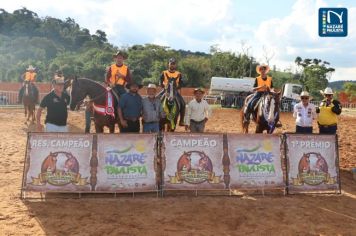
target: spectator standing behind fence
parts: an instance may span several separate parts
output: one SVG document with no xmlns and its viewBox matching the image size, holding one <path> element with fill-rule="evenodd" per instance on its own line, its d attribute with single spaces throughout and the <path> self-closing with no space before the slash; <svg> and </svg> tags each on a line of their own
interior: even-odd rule
<svg viewBox="0 0 356 236">
<path fill-rule="evenodd" d="M 135 82 L 130 82 L 132 83 L 127 84 L 126 88 L 129 89 L 129 92 L 124 94 L 120 97 L 119 104 L 118 115 L 119 113 L 120 122 L 122 126 L 120 131 L 123 133 L 132 132 L 140 133 L 140 122 L 139 120 L 141 116 L 142 112 L 142 97 L 138 94 L 138 90 L 143 87 Z"/>
<path fill-rule="evenodd" d="M 187 112 L 185 119 L 185 129 L 188 130 L 190 129 L 190 132 L 195 133 L 195 132 L 200 133 L 204 132 L 206 122 L 207 122 L 211 114 L 211 109 L 209 105 L 206 101 L 202 99 L 204 94 L 204 90 L 200 88 L 196 88 L 194 91 L 194 99 L 188 103 Z"/>
<path fill-rule="evenodd" d="M 160 99 L 156 96 L 157 88 L 155 84 L 149 84 L 147 88 L 147 97 L 146 97 L 142 100 L 143 106 L 143 117 L 142 121 L 143 125 L 143 132 L 146 133 L 152 133 L 159 132 L 159 123 L 160 119 L 164 117 L 164 113 Z"/>
<path fill-rule="evenodd" d="M 308 92 L 307 91 L 303 91 L 300 95 L 301 100 L 302 101 L 294 105 L 294 108 L 293 117 L 296 118 L 296 133 L 307 134 L 313 133 L 313 120 L 315 120 L 317 116 L 316 111 L 314 104 L 310 103 L 310 96 Z"/>
<path fill-rule="evenodd" d="M 67 125 L 67 116 L 68 118 L 67 105 L 69 104 L 70 98 L 68 94 L 64 90 L 64 77 L 56 75 L 55 76 L 52 82 L 53 84 L 53 90 L 44 97 L 41 102 L 37 112 L 37 127 L 38 131 L 42 131 L 43 127 L 41 124 L 41 116 L 43 108 L 47 108 L 47 113 L 45 121 L 46 126 L 45 129 L 46 132 L 68 132 Z"/>
<path fill-rule="evenodd" d="M 342 109 L 341 105 L 339 101 L 335 99 L 333 99 L 333 92 L 331 88 L 327 87 L 324 91 L 320 91 L 321 94 L 325 97 L 322 101 L 320 105 L 317 109 L 317 113 L 319 113 L 318 119 L 319 131 L 320 134 L 336 134 L 337 128 L 337 124 L 338 120 L 337 116 L 341 114 L 342 110 Z"/>
</svg>

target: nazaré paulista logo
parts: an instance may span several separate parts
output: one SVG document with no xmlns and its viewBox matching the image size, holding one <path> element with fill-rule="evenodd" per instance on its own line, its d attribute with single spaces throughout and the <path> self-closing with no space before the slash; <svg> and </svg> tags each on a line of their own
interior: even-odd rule
<svg viewBox="0 0 356 236">
<path fill-rule="evenodd" d="M 348 18 L 347 9 L 345 8 L 320 8 L 319 11 L 319 36 L 322 37 L 343 37 L 347 36 Z"/>
</svg>

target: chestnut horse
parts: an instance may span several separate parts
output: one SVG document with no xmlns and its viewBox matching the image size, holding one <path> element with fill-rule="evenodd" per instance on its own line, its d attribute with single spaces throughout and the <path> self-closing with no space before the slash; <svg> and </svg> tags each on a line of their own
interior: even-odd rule
<svg viewBox="0 0 356 236">
<path fill-rule="evenodd" d="M 108 126 L 110 133 L 114 133 L 115 129 L 115 124 L 119 125 L 119 121 L 117 111 L 118 102 L 111 90 L 107 90 L 104 86 L 92 80 L 84 78 L 75 78 L 71 80 L 70 92 L 71 98 L 70 105 L 70 109 L 73 110 L 78 109 L 83 102 L 84 98 L 88 96 L 93 103 L 94 111 L 94 121 L 96 133 L 103 133 L 104 129 L 104 126 Z M 113 115 L 108 114 L 106 110 L 107 98 L 109 92 L 113 101 Z M 94 108 L 96 107 L 102 109 L 104 109 L 103 112 L 100 112 Z"/>
<path fill-rule="evenodd" d="M 253 120 L 256 124 L 256 128 L 255 133 L 263 133 L 264 130 L 266 130 L 268 134 L 272 134 L 276 126 L 279 121 L 280 103 L 280 91 L 276 92 L 267 92 L 263 94 L 257 106 L 254 110 L 252 114 Z M 248 133 L 249 122 L 244 124 L 244 118 L 246 107 L 248 103 L 253 96 L 252 94 L 247 96 L 245 100 L 244 105 L 241 110 L 241 117 L 242 127 L 243 133 Z"/>
<path fill-rule="evenodd" d="M 24 92 L 23 97 L 22 99 L 25 111 L 25 117 L 27 117 L 26 124 L 31 118 L 31 122 L 34 123 L 35 119 L 35 105 L 37 100 L 33 86 L 35 86 L 28 81 L 25 81 L 24 84 Z"/>
</svg>

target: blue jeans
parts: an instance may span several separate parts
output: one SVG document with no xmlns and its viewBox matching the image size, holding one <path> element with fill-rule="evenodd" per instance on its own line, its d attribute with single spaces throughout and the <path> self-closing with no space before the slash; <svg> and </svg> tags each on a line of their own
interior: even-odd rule
<svg viewBox="0 0 356 236">
<path fill-rule="evenodd" d="M 264 92 L 256 92 L 249 102 L 247 107 L 248 112 L 252 112 L 254 109 L 254 107 L 257 101 L 260 99 Z"/>
<path fill-rule="evenodd" d="M 327 126 L 319 125 L 319 133 L 322 134 L 336 134 L 337 129 L 337 125 Z"/>
<path fill-rule="evenodd" d="M 302 127 L 297 125 L 296 128 L 296 133 L 301 134 L 309 134 L 313 133 L 313 127 Z"/>
<path fill-rule="evenodd" d="M 143 132 L 146 133 L 155 133 L 159 132 L 159 122 L 151 122 L 149 123 L 143 123 Z"/>
</svg>

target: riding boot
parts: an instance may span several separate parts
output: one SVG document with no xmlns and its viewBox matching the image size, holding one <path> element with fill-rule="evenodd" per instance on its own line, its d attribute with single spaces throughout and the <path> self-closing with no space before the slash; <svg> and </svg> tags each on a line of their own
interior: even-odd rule
<svg viewBox="0 0 356 236">
<path fill-rule="evenodd" d="M 180 117 L 179 126 L 185 126 L 184 122 L 185 114 L 185 102 L 182 96 L 180 95 L 178 95 L 180 104 Z"/>
<path fill-rule="evenodd" d="M 24 91 L 24 87 L 22 87 L 19 92 L 18 99 L 18 104 L 22 103 L 22 100 Z"/>
</svg>

